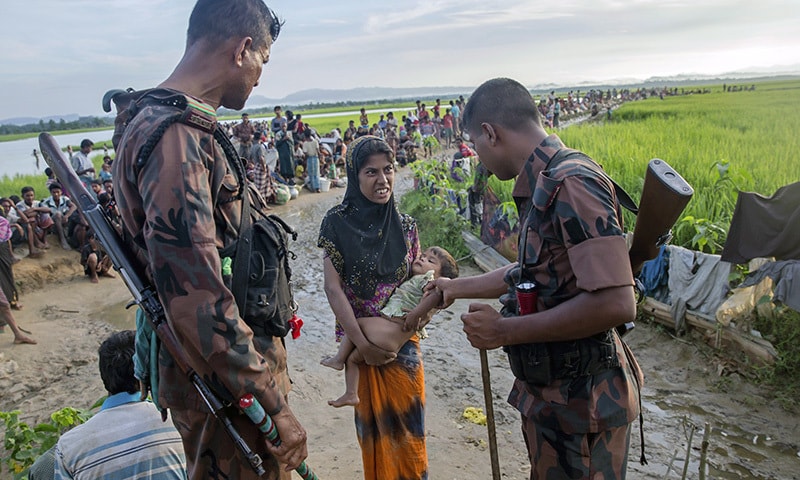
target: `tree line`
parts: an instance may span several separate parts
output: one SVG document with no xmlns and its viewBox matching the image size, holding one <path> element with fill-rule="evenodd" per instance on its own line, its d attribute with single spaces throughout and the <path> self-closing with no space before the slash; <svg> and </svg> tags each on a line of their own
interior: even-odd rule
<svg viewBox="0 0 800 480">
<path fill-rule="evenodd" d="M 63 118 L 58 121 L 51 119 L 47 121 L 41 119 L 36 123 L 32 123 L 24 125 L 18 125 L 8 124 L 0 125 L 0 135 L 11 134 L 37 133 L 46 131 L 50 132 L 57 131 L 86 129 L 88 128 L 113 127 L 114 123 L 114 118 L 107 118 L 91 116 L 85 116 L 73 121 L 65 121 Z"/>
</svg>

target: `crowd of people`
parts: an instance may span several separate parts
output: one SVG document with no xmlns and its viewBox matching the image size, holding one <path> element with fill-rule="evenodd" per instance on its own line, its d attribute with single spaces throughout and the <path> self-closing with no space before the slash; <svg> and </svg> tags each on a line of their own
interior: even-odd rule
<svg viewBox="0 0 800 480">
<path fill-rule="evenodd" d="M 591 91 L 535 100 L 519 82 L 503 78 L 486 81 L 469 97 L 427 107 L 423 102 L 397 120 L 392 112 L 372 123 L 365 111 L 345 129 L 320 134 L 299 116 L 276 105 L 272 119 L 254 123 L 245 112 L 239 122 L 222 126 L 233 141 L 215 136 L 217 108 L 242 109 L 259 78 L 283 23 L 261 0 L 198 0 L 190 18 L 183 58 L 156 90 L 170 95 L 169 103 L 143 96 L 140 113 L 129 120 L 115 159 L 107 158 L 99 175 L 89 159 L 93 143 L 84 139 L 79 152 L 69 152 L 72 166 L 118 230 L 133 238 L 133 256 L 152 277 L 184 361 L 204 384 L 230 402 L 252 395 L 271 418 L 282 442 L 273 445 L 241 410 L 225 408 L 225 414 L 254 453 L 262 458 L 267 479 L 289 478 L 309 454 L 301 414 L 289 408 L 290 382 L 283 339 L 246 320 L 225 277 L 221 251 L 237 249 L 250 207 L 248 177 L 264 200 L 276 202 L 280 189 L 303 185 L 311 192 L 322 191 L 322 179 L 341 180 L 346 189 L 342 202 L 328 211 L 321 223 L 317 244 L 323 252 L 324 291 L 336 322 L 332 337 L 345 342 L 338 356 L 324 363 L 332 368 L 349 368 L 346 394 L 331 404 L 352 406 L 366 480 L 428 479 L 425 421 L 425 380 L 419 338 L 434 309 L 447 307 L 457 298 L 500 298 L 504 308 L 474 302 L 460 318 L 469 343 L 480 350 L 504 347 L 516 380 L 507 400 L 518 410 L 531 464 L 531 478 L 625 479 L 632 422 L 639 416 L 642 375 L 634 357 L 614 328 L 634 318 L 633 278 L 623 235 L 621 211 L 611 182 L 599 166 L 583 153 L 567 161 L 563 142 L 543 125 L 558 126 L 563 116 L 586 110 L 596 115 L 604 102 L 641 93 Z M 243 458 L 169 351 L 161 348 L 152 393 L 160 408 L 169 409 L 173 424 L 161 425 L 155 408 L 140 401 L 132 331 L 108 338 L 99 351 L 101 376 L 109 394 L 101 412 L 91 421 L 65 435 L 52 451 L 54 478 L 129 478 L 160 467 L 169 477 L 208 478 L 258 478 L 248 459 Z M 397 209 L 393 191 L 396 169 L 421 155 L 432 156 L 440 144 L 457 147 L 461 157 L 478 155 L 486 170 L 503 180 L 515 178 L 514 197 L 526 230 L 516 263 L 479 276 L 459 277 L 455 261 L 443 248 L 420 244 L 416 220 Z M 10 241 L 28 245 L 30 257 L 46 255 L 51 233 L 65 250 L 78 248 L 89 280 L 111 274 L 102 250 L 61 184 L 49 174 L 46 185 L 51 196 L 39 201 L 34 186 L 22 188 L 21 198 L 2 199 Z M 0 312 L 20 343 L 33 343 L 7 314 L 16 295 L 0 291 Z M 172 122 L 144 163 L 139 152 L 163 122 L 189 116 L 194 122 Z M 126 448 L 129 437 L 157 437 L 158 449 Z M 122 428 L 102 428 L 105 421 Z M 398 295 L 406 302 L 391 306 Z"/>
<path fill-rule="evenodd" d="M 417 99 L 415 109 L 409 111 L 398 120 L 392 111 L 379 115 L 378 121 L 371 122 L 365 108 L 361 108 L 358 123 L 352 119 L 344 130 L 338 127 L 328 132 L 320 132 L 302 119 L 302 115 L 278 106 L 273 107 L 274 117 L 253 122 L 247 113 L 243 113 L 240 121 L 221 124 L 232 140 L 240 156 L 246 159 L 248 176 L 269 203 L 284 204 L 291 187 L 300 186 L 316 193 L 322 191 L 321 183 L 342 187 L 346 186 L 345 160 L 350 144 L 358 138 L 369 135 L 384 139 L 392 149 L 393 155 L 402 167 L 417 160 L 418 156 L 431 157 L 443 147 L 448 149 L 458 145 L 460 129 L 460 112 L 465 102 L 463 96 L 449 101 L 449 107 L 444 107 L 439 98 L 431 108 Z"/>
<path fill-rule="evenodd" d="M 94 283 L 99 283 L 99 277 L 113 277 L 110 260 L 99 246 L 86 220 L 70 197 L 70 193 L 55 177 L 50 167 L 45 169 L 46 179 L 38 188 L 48 190 L 49 196 L 38 196 L 35 187 L 31 185 L 21 188 L 21 196 L 13 195 L 0 199 L 0 214 L 10 230 L 10 236 L 7 240 L 12 253 L 15 248 L 27 246 L 27 256 L 31 258 L 43 258 L 51 247 L 51 236 L 63 250 L 77 250 L 80 254 L 80 263 L 87 278 Z M 90 139 L 83 139 L 79 152 L 73 152 L 69 145 L 67 150 L 72 166 L 81 181 L 113 224 L 119 226 L 119 215 L 114 197 L 113 182 L 110 171 L 113 160 L 106 152 L 100 174 L 96 175 L 90 155 L 94 144 Z"/>
</svg>

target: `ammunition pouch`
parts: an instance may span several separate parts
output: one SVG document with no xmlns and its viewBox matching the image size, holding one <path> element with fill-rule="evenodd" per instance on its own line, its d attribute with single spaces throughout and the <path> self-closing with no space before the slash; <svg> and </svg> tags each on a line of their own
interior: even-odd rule
<svg viewBox="0 0 800 480">
<path fill-rule="evenodd" d="M 512 372 L 516 378 L 535 386 L 543 386 L 551 384 L 554 380 L 572 379 L 584 376 L 591 376 L 620 366 L 612 331 L 608 331 L 591 337 L 575 341 L 513 345 L 502 347 L 508 356 Z"/>
<path fill-rule="evenodd" d="M 508 356 L 512 372 L 517 379 L 538 387 L 549 385 L 555 380 L 572 379 L 584 376 L 591 376 L 620 366 L 612 329 L 593 336 L 573 341 L 510 345 L 502 347 Z M 508 317 L 512 310 L 516 316 L 515 308 L 507 304 L 500 313 Z"/>
</svg>

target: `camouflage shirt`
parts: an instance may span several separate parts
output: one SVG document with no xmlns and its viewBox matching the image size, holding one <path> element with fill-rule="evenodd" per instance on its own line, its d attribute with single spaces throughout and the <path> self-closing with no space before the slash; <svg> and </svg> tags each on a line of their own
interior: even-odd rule
<svg viewBox="0 0 800 480">
<path fill-rule="evenodd" d="M 513 194 L 524 225 L 528 225 L 527 234 L 520 232 L 519 263 L 524 266 L 526 277 L 535 281 L 538 286 L 538 311 L 547 310 L 576 296 L 582 291 L 594 291 L 606 288 L 634 285 L 621 223 L 622 216 L 612 183 L 599 165 L 586 158 L 572 157 L 561 161 L 556 165 L 549 165 L 550 160 L 564 145 L 556 135 L 549 135 L 534 151 L 515 183 Z M 607 370 L 596 375 L 557 380 L 546 386 L 535 386 L 516 379 L 508 401 L 524 415 L 549 428 L 568 433 L 598 432 L 631 423 L 639 413 L 638 392 L 635 375 L 642 381 L 641 372 L 632 355 L 630 363 L 619 336 L 612 334 L 620 367 Z"/>
<path fill-rule="evenodd" d="M 240 179 L 211 132 L 216 126 L 216 115 L 213 107 L 187 96 L 189 114 L 198 128 L 179 122 L 170 126 L 143 165 L 137 165 L 139 150 L 162 121 L 181 111 L 173 107 L 144 99 L 140 111 L 130 122 L 121 140 L 113 169 L 114 187 L 124 224 L 155 285 L 169 322 L 192 367 L 224 400 L 233 401 L 248 393 L 254 394 L 268 413 L 277 413 L 284 405 L 284 396 L 289 390 L 285 350 L 280 339 L 256 337 L 240 317 L 233 295 L 223 283 L 218 249 L 230 245 L 237 237 L 241 214 Z M 164 347 L 159 357 L 159 398 L 161 406 L 180 409 L 205 410 L 200 398 L 186 376 L 177 368 Z M 157 94 L 181 94 L 159 88 Z"/>
</svg>

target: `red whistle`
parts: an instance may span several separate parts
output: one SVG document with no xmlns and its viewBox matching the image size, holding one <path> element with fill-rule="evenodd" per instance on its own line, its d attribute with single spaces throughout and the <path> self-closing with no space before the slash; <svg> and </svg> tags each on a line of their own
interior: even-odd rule
<svg viewBox="0 0 800 480">
<path fill-rule="evenodd" d="M 303 320 L 294 313 L 292 317 L 289 321 L 289 325 L 291 329 L 292 338 L 295 339 L 299 338 L 301 335 L 301 328 L 303 325 Z"/>
</svg>

